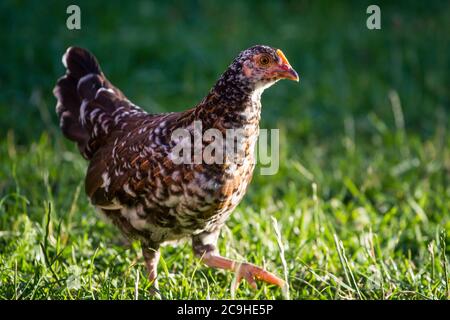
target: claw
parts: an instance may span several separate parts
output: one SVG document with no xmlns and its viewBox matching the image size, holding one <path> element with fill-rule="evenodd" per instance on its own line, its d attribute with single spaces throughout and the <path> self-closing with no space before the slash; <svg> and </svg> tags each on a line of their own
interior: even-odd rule
<svg viewBox="0 0 450 320">
<path fill-rule="evenodd" d="M 242 263 L 237 266 L 236 271 L 236 280 L 234 284 L 234 289 L 236 289 L 243 278 L 248 282 L 253 289 L 257 289 L 257 285 L 255 280 L 260 280 L 270 284 L 276 285 L 280 287 L 284 287 L 284 281 L 273 274 L 259 267 L 252 264 L 246 263 Z"/>
<path fill-rule="evenodd" d="M 214 253 L 213 251 L 209 251 L 202 254 L 201 258 L 203 262 L 207 265 L 211 267 L 234 271 L 236 275 L 231 288 L 233 293 L 238 286 L 240 282 L 244 279 L 255 289 L 257 289 L 256 280 L 260 280 L 270 284 L 276 285 L 282 288 L 285 286 L 285 282 L 273 274 L 255 265 L 248 263 L 239 263 L 233 260 L 226 258 Z M 197 255 L 200 255 L 201 250 Z"/>
</svg>

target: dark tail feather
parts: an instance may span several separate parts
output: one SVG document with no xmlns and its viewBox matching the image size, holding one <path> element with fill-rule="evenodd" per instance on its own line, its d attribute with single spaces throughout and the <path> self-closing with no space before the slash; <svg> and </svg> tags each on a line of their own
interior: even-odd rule
<svg viewBox="0 0 450 320">
<path fill-rule="evenodd" d="M 65 75 L 58 80 L 53 92 L 58 101 L 56 111 L 60 120 L 60 126 L 63 133 L 67 138 L 77 143 L 80 151 L 84 150 L 89 138 L 89 134 L 82 125 L 79 118 L 80 114 L 80 107 L 83 99 L 92 100 L 99 87 L 103 86 L 103 84 L 109 84 L 105 78 L 95 57 L 85 49 L 74 47 L 70 47 L 63 56 L 63 63 L 67 70 Z"/>
<path fill-rule="evenodd" d="M 95 57 L 88 51 L 84 49 L 76 47 L 71 47 L 67 49 L 67 50 L 62 59 L 64 65 L 67 69 L 67 73 L 76 79 L 79 79 L 90 73 L 98 74 L 98 75 L 102 74 L 100 67 Z"/>
<path fill-rule="evenodd" d="M 109 82 L 104 75 L 95 57 L 88 51 L 84 49 L 76 47 L 69 47 L 63 57 L 63 63 L 66 68 L 66 74 L 58 80 L 53 92 L 58 101 L 56 107 L 56 111 L 60 120 L 60 127 L 64 135 L 69 139 L 77 143 L 81 153 L 85 158 L 89 158 L 87 151 L 87 145 L 91 135 L 92 125 L 86 124 L 86 112 L 82 112 L 83 119 L 80 119 L 81 110 L 86 111 L 86 107 L 95 99 L 97 99 L 97 94 L 102 91 L 98 89 L 104 88 L 111 92 L 115 100 L 127 100 L 123 93 Z M 115 110 L 115 106 L 114 102 L 109 100 L 104 103 L 97 101 L 96 108 L 109 115 Z"/>
</svg>

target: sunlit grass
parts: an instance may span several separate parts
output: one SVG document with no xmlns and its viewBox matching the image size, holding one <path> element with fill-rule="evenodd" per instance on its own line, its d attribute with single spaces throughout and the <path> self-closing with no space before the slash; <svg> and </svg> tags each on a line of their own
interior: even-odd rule
<svg viewBox="0 0 450 320">
<path fill-rule="evenodd" d="M 444 137 L 435 136 L 426 141 L 401 133 L 400 145 L 397 138 L 398 129 L 385 126 L 384 134 L 376 133 L 364 144 L 348 149 L 347 136 L 337 137 L 338 143 L 306 143 L 300 156 L 289 147 L 282 159 L 279 173 L 274 176 L 256 176 L 244 201 L 235 212 L 223 232 L 220 242 L 220 252 L 230 257 L 259 264 L 281 275 L 284 271 L 273 220 L 277 221 L 284 251 L 290 298 L 295 299 L 405 299 L 442 299 L 449 297 L 446 237 L 450 234 L 448 175 L 450 160 L 448 138 L 443 149 L 438 146 Z M 138 243 L 129 244 L 118 235 L 114 228 L 103 220 L 88 203 L 82 189 L 85 163 L 77 153 L 50 141 L 47 134 L 27 148 L 16 146 L 12 133 L 0 146 L 2 175 L 0 209 L 1 224 L 0 297 L 10 299 L 115 299 L 154 298 L 148 294 L 149 287 Z M 230 286 L 234 275 L 205 268 L 195 259 L 188 242 L 174 247 L 165 247 L 162 252 L 159 282 L 163 298 L 215 299 L 231 297 Z M 278 288 L 262 285 L 254 292 L 245 284 L 236 293 L 236 298 L 282 299 L 283 295 Z M 445 132 L 445 128 L 437 128 L 437 134 Z M 407 156 L 402 155 L 401 149 L 407 150 Z"/>
</svg>

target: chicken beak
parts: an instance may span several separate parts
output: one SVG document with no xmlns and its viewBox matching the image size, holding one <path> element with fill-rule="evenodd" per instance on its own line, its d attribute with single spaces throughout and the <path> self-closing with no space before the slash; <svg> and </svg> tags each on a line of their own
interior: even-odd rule
<svg viewBox="0 0 450 320">
<path fill-rule="evenodd" d="M 299 76 L 297 72 L 289 65 L 282 65 L 278 68 L 277 72 L 277 76 L 281 79 L 287 79 L 299 82 Z"/>
<path fill-rule="evenodd" d="M 279 49 L 276 51 L 281 61 L 279 65 L 277 66 L 276 71 L 277 76 L 281 79 L 287 79 L 299 82 L 299 76 L 298 74 L 292 67 L 289 63 L 283 52 Z"/>
</svg>

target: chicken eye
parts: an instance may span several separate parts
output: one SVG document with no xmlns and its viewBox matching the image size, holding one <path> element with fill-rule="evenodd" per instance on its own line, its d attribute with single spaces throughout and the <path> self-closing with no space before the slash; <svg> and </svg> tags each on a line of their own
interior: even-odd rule
<svg viewBox="0 0 450 320">
<path fill-rule="evenodd" d="M 260 61 L 260 65 L 265 66 L 267 66 L 270 62 L 270 58 L 266 55 L 264 55 L 260 58 L 259 63 Z"/>
</svg>

